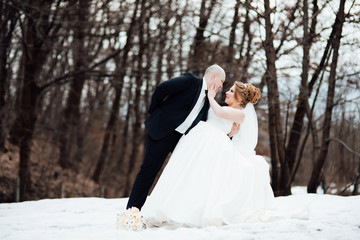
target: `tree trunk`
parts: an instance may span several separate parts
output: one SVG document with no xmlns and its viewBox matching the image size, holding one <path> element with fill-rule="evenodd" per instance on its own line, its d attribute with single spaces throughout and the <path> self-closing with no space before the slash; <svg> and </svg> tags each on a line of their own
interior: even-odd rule
<svg viewBox="0 0 360 240">
<path fill-rule="evenodd" d="M 303 52 L 302 69 L 299 101 L 306 101 L 308 95 L 307 88 L 308 80 L 309 60 L 310 42 L 308 41 L 309 37 L 308 18 L 308 1 L 304 0 L 303 3 Z M 293 128 L 291 129 L 292 137 L 296 136 L 296 141 L 288 141 L 292 144 L 287 146 L 286 153 L 286 160 L 289 167 L 289 171 L 292 171 L 294 167 L 295 159 L 302 130 L 303 123 L 303 119 L 305 112 L 305 104 L 300 103 L 298 106 L 301 104 L 301 110 L 303 115 L 301 120 L 294 120 L 293 124 Z"/>
<path fill-rule="evenodd" d="M 48 29 L 48 23 L 49 15 L 44 13 L 50 13 L 51 1 L 38 5 L 34 3 L 29 3 L 32 7 L 27 9 L 27 16 L 25 20 L 24 51 L 25 51 L 23 65 L 24 63 L 24 74 L 22 87 L 20 91 L 21 97 L 19 100 L 19 104 L 17 107 L 17 115 L 14 123 L 10 131 L 10 141 L 20 147 L 20 166 L 19 170 L 20 186 L 20 200 L 23 201 L 32 199 L 34 192 L 32 188 L 32 183 L 30 171 L 30 164 L 31 144 L 37 118 L 37 108 L 40 91 L 35 81 L 36 81 L 38 77 L 46 57 L 45 55 L 47 52 L 43 46 L 47 36 L 43 36 L 44 29 Z M 33 7 L 33 5 L 37 5 L 37 7 Z"/>
<path fill-rule="evenodd" d="M 179 50 L 178 54 L 179 58 L 178 59 L 180 71 L 182 73 L 184 72 L 186 68 L 186 64 L 184 60 L 183 54 L 184 44 L 184 38 L 186 30 L 184 31 L 183 23 L 184 24 L 183 18 L 188 10 L 188 5 L 189 7 L 188 0 L 186 0 L 185 3 L 185 5 L 182 10 L 182 14 L 177 15 L 177 22 L 179 22 L 179 37 L 178 44 Z M 175 4 L 179 5 L 179 3 L 177 3 L 183 0 L 177 0 Z"/>
<path fill-rule="evenodd" d="M 358 164 L 358 168 L 356 176 L 354 182 L 354 188 L 352 194 L 352 195 L 356 196 L 354 195 L 358 195 L 359 191 L 358 190 L 360 182 L 360 158 L 357 159 L 359 159 Z"/>
<path fill-rule="evenodd" d="M 117 88 L 115 92 L 115 99 L 114 99 L 112 107 L 110 116 L 106 127 L 105 132 L 104 138 L 100 154 L 95 170 L 95 171 L 92 177 L 94 181 L 99 183 L 101 174 L 103 170 L 105 164 L 106 156 L 107 158 L 108 147 L 112 132 L 113 132 L 119 109 L 121 94 L 121 90 L 123 89 Z"/>
<path fill-rule="evenodd" d="M 20 165 L 19 169 L 20 187 L 20 201 L 23 201 L 32 199 L 32 192 L 33 194 L 32 183 L 30 173 L 30 160 L 31 144 L 36 121 L 37 119 L 37 101 L 40 93 L 38 87 L 35 83 L 35 79 L 36 73 L 34 65 L 37 65 L 28 59 L 26 60 L 24 72 L 25 73 L 23 87 L 21 93 L 21 101 L 18 110 L 16 119 L 12 128 L 10 132 L 11 138 L 11 142 L 19 146 L 20 150 Z"/>
<path fill-rule="evenodd" d="M 308 28 L 307 5 L 304 1 L 304 6 L 306 5 L 306 10 L 304 9 L 306 12 L 306 23 L 303 23 L 304 27 L 303 54 L 303 68 L 301 78 L 302 78 L 301 83 L 298 103 L 293 122 L 290 132 L 289 140 L 286 149 L 286 161 L 288 162 L 290 171 L 292 171 L 297 153 L 299 145 L 301 135 L 301 131 L 303 126 L 303 120 L 306 113 L 306 105 L 309 97 L 312 91 L 312 88 L 319 75 L 320 71 L 323 69 L 325 61 L 328 55 L 328 48 L 325 48 L 324 54 L 322 58 L 321 62 L 318 68 L 315 72 L 313 76 L 310 84 L 308 84 L 307 80 L 309 64 L 309 51 L 311 46 L 312 40 L 315 35 L 316 20 L 318 8 L 317 7 L 317 1 L 315 0 L 313 2 L 312 24 L 311 22 L 310 35 Z M 305 17 L 305 11 L 303 16 Z"/>
<path fill-rule="evenodd" d="M 235 51 L 236 31 L 238 27 L 239 21 L 240 21 L 239 10 L 241 2 L 240 0 L 237 0 L 234 7 L 234 15 L 232 20 L 230 33 L 229 36 L 229 43 L 227 47 L 226 59 L 226 64 L 224 70 L 225 70 L 227 74 L 227 78 L 223 85 L 223 87 L 224 91 L 221 91 L 221 95 L 217 97 L 224 100 L 225 98 L 225 90 L 229 89 L 234 83 L 234 81 L 238 79 L 237 76 L 238 76 L 239 68 L 239 63 L 234 61 Z"/>
<path fill-rule="evenodd" d="M 141 16 L 139 20 L 140 21 L 139 32 L 139 52 L 137 58 L 137 63 L 138 61 L 135 83 L 136 81 L 135 99 L 134 103 L 135 115 L 135 121 L 133 125 L 133 132 L 132 151 L 130 155 L 129 164 L 126 174 L 126 182 L 124 191 L 124 195 L 127 196 L 129 195 L 131 188 L 130 184 L 133 182 L 132 175 L 137 160 L 139 145 L 143 139 L 141 136 L 141 123 L 142 117 L 140 108 L 142 77 L 143 61 L 143 57 L 145 50 L 146 45 L 144 37 L 145 36 L 144 29 L 144 21 L 146 15 L 148 14 L 145 7 L 146 0 L 141 0 Z"/>
<path fill-rule="evenodd" d="M 235 50 L 234 48 L 236 36 L 236 32 L 237 26 L 239 22 L 239 16 L 240 0 L 237 0 L 235 5 L 234 8 L 234 13 L 233 20 L 231 25 L 231 29 L 229 39 L 228 51 L 227 56 L 226 62 L 229 64 L 234 60 Z"/>
<path fill-rule="evenodd" d="M 0 29 L 0 151 L 5 150 L 5 133 L 6 131 L 5 126 L 6 122 L 5 98 L 7 90 L 8 69 L 7 71 L 8 54 L 11 46 L 11 40 L 13 36 L 13 32 L 15 28 L 18 18 L 18 14 L 13 7 L 8 5 L 8 1 L 3 1 L 5 2 L 0 2 L 0 17 L 1 21 L 0 22 L 2 27 Z"/>
<path fill-rule="evenodd" d="M 208 63 L 204 63 L 204 59 L 203 55 L 206 51 L 205 48 L 206 48 L 203 44 L 205 40 L 204 33 L 206 28 L 212 11 L 217 1 L 215 0 L 210 0 L 210 6 L 206 8 L 206 4 L 207 0 L 202 0 L 201 3 L 200 15 L 199 22 L 199 26 L 197 27 L 193 45 L 188 64 L 188 67 L 189 71 L 190 71 L 196 75 L 203 73 L 207 64 Z"/>
<path fill-rule="evenodd" d="M 276 59 L 275 50 L 273 43 L 273 38 L 271 18 L 271 12 L 269 0 L 264 0 L 265 14 L 265 22 L 266 38 L 264 42 L 265 48 L 267 69 L 265 75 L 265 79 L 268 89 L 268 99 L 269 121 L 269 125 L 270 145 L 273 176 L 272 178 L 273 187 L 275 195 L 291 195 L 290 188 L 286 187 L 289 177 L 288 169 L 284 158 L 285 158 L 283 142 L 283 136 L 280 112 L 280 105 L 275 63 Z M 277 167 L 280 162 L 281 169 L 280 176 Z"/>
<path fill-rule="evenodd" d="M 117 67 L 117 72 L 119 72 L 119 78 L 114 81 L 116 81 L 115 86 L 115 98 L 113 102 L 112 108 L 108 122 L 106 128 L 103 142 L 100 154 L 94 173 L 92 177 L 94 181 L 99 182 L 101 174 L 104 168 L 106 157 L 107 159 L 108 147 L 110 138 L 115 126 L 119 110 L 122 93 L 123 87 L 124 78 L 126 74 L 126 71 L 128 63 L 128 58 L 129 52 L 132 46 L 133 37 L 133 33 L 136 22 L 136 18 L 139 2 L 139 0 L 136 0 L 135 7 L 130 26 L 127 32 L 127 40 L 123 50 L 123 54 L 121 59 L 121 63 Z"/>
<path fill-rule="evenodd" d="M 60 151 L 59 164 L 64 168 L 74 167 L 75 162 L 71 160 L 71 154 L 73 149 L 79 133 L 80 121 L 80 104 L 83 86 L 86 78 L 86 76 L 83 72 L 79 74 L 75 75 L 70 84 L 70 88 L 65 109 L 64 110 L 62 115 L 63 117 L 59 127 L 60 133 L 59 141 L 60 147 Z M 84 24 L 88 23 L 89 5 L 90 5 L 88 0 L 79 0 L 72 17 L 75 17 L 76 21 L 74 28 L 74 40 L 73 44 L 74 60 L 74 72 L 79 72 L 86 68 L 88 64 L 87 50 L 85 48 L 85 34 L 89 26 Z"/>
<path fill-rule="evenodd" d="M 288 187 L 290 187 L 293 181 L 297 171 L 300 165 L 304 149 L 309 135 L 311 130 L 313 130 L 312 118 L 312 114 L 308 103 L 308 98 L 311 93 L 312 89 L 308 89 L 308 82 L 309 64 L 310 58 L 309 54 L 313 39 L 315 35 L 316 20 L 318 8 L 317 5 L 317 0 L 313 0 L 313 9 L 311 26 L 309 31 L 308 23 L 309 19 L 308 14 L 308 0 L 303 0 L 303 33 L 304 31 L 303 40 L 303 54 L 302 69 L 299 99 L 298 107 L 296 113 L 301 114 L 299 115 L 295 114 L 295 118 L 300 117 L 294 120 L 291 130 L 289 143 L 286 148 L 286 160 L 289 166 L 290 178 L 288 182 Z M 301 131 L 303 126 L 303 119 L 305 113 L 307 113 L 309 120 L 307 132 L 303 140 L 302 144 L 300 144 Z M 298 154 L 297 160 L 295 159 Z"/>
<path fill-rule="evenodd" d="M 155 50 L 157 42 L 153 43 L 149 41 L 147 41 L 146 52 L 146 57 L 147 61 L 144 74 L 145 81 L 145 85 L 144 102 L 146 112 L 148 110 L 150 106 L 151 98 L 150 93 L 152 92 L 153 86 L 151 83 L 152 75 L 151 73 L 152 61 L 154 54 L 153 48 Z M 151 39 L 151 30 L 149 24 L 147 26 L 147 32 L 146 37 L 147 39 Z M 158 81 L 157 77 L 155 81 Z M 148 22 L 150 22 L 149 19 Z"/>
<path fill-rule="evenodd" d="M 251 23 L 249 14 L 250 10 L 248 6 L 251 4 L 247 2 L 246 7 L 246 13 L 245 20 L 243 28 L 244 34 L 248 37 L 245 56 L 242 54 L 243 50 L 240 50 L 240 63 L 242 66 L 241 76 L 240 81 L 243 82 L 247 82 L 248 80 L 248 69 L 251 63 L 252 57 L 250 53 L 251 51 L 253 35 L 250 29 Z"/>
<path fill-rule="evenodd" d="M 244 54 L 243 54 L 245 42 L 246 37 L 250 28 L 249 15 L 249 4 L 250 6 L 249 0 L 246 0 L 245 7 L 246 7 L 246 11 L 245 20 L 243 26 L 243 32 L 239 48 L 239 56 L 240 54 L 239 60 L 241 64 L 243 61 Z"/>
<path fill-rule="evenodd" d="M 117 164 L 117 166 L 121 169 L 123 169 L 123 165 L 128 147 L 130 144 L 129 145 L 129 141 L 126 140 L 129 139 L 129 135 L 128 137 L 129 131 L 129 126 L 131 125 L 130 120 L 132 118 L 130 118 L 133 106 L 133 104 L 131 104 L 133 98 L 132 93 L 132 91 L 133 85 L 131 81 L 129 88 L 128 86 L 128 92 L 127 99 L 129 100 L 128 102 L 127 111 L 125 119 L 125 124 L 123 128 L 122 137 L 122 144 L 120 149 L 119 160 Z M 122 170 L 123 173 L 126 171 Z"/>
<path fill-rule="evenodd" d="M 162 79 L 163 73 L 162 66 L 163 68 L 163 61 L 165 52 L 165 48 L 167 40 L 167 36 L 169 29 L 169 22 L 171 17 L 170 12 L 171 11 L 167 10 L 168 13 L 165 18 L 164 21 L 159 24 L 159 33 L 158 40 L 159 38 L 158 49 L 158 54 L 156 66 L 157 70 L 155 79 L 156 81 L 155 86 L 159 85 Z M 172 0 L 170 0 L 168 6 L 170 9 Z"/>
<path fill-rule="evenodd" d="M 324 121 L 322 135 L 322 144 L 319 155 L 315 163 L 307 189 L 309 193 L 316 193 L 317 187 L 319 186 L 323 170 L 323 166 L 325 162 L 328 152 L 329 140 L 331 125 L 332 112 L 334 104 L 334 100 L 336 83 L 336 71 L 341 37 L 342 29 L 345 17 L 344 10 L 345 0 L 341 0 L 340 3 L 339 9 L 334 26 L 336 28 L 336 32 L 335 37 L 332 43 L 333 50 L 333 54 L 328 84 L 328 91 L 326 107 L 324 117 Z"/>
</svg>

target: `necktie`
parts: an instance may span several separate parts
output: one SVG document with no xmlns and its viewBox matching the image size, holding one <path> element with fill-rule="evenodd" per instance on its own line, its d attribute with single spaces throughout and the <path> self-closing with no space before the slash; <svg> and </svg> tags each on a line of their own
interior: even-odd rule
<svg viewBox="0 0 360 240">
<path fill-rule="evenodd" d="M 200 111 L 200 112 L 196 118 L 193 122 L 191 126 L 189 127 L 185 133 L 185 135 L 199 122 L 205 113 L 208 109 L 208 103 L 209 105 L 207 98 L 207 96 L 208 90 L 205 90 L 205 101 L 204 105 Z"/>
</svg>

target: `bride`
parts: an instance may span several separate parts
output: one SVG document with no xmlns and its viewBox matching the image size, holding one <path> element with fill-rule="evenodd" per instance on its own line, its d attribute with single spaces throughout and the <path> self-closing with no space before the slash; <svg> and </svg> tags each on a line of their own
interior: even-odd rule
<svg viewBox="0 0 360 240">
<path fill-rule="evenodd" d="M 254 108 L 260 97 L 260 90 L 249 83 L 236 82 L 226 93 L 225 101 L 229 106 L 221 107 L 214 99 L 216 93 L 215 86 L 210 86 L 208 93 L 210 108 L 207 122 L 202 121 L 187 134 L 181 138 L 154 189 L 142 209 L 142 214 L 149 225 L 174 224 L 198 227 L 212 225 L 221 225 L 259 219 L 263 217 L 264 210 L 272 207 L 274 196 L 270 185 L 269 166 L 263 157 L 256 155 L 254 150 L 257 143 L 258 133 L 257 118 Z M 231 139 L 227 135 L 234 122 L 240 124 L 240 132 Z"/>
</svg>

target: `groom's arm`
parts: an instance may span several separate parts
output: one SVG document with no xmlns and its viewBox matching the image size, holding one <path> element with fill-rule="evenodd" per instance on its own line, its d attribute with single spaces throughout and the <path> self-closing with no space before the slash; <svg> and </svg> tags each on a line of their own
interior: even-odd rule
<svg viewBox="0 0 360 240">
<path fill-rule="evenodd" d="M 191 77 L 185 75 L 181 75 L 180 77 L 173 78 L 158 85 L 155 90 L 152 97 L 150 106 L 148 111 L 151 115 L 154 111 L 169 95 L 178 94 L 184 91 L 190 87 L 191 87 L 193 80 Z"/>
</svg>

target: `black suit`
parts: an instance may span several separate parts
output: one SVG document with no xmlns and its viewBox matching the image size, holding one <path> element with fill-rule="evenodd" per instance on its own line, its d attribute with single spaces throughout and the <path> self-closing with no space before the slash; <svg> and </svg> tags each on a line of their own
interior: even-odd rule
<svg viewBox="0 0 360 240">
<path fill-rule="evenodd" d="M 198 100 L 203 83 L 203 79 L 197 77 L 190 73 L 186 73 L 178 77 L 171 79 L 160 84 L 155 90 L 153 94 L 149 111 L 150 117 L 146 120 L 145 124 L 148 134 L 144 159 L 136 179 L 128 202 L 127 209 L 134 206 L 141 209 L 145 201 L 150 188 L 157 174 L 161 168 L 168 154 L 173 151 L 182 134 L 175 130 L 187 117 Z M 186 133 L 201 120 L 206 120 L 209 107 L 209 103 L 206 97 L 205 102 L 200 112 L 189 128 Z"/>
</svg>

